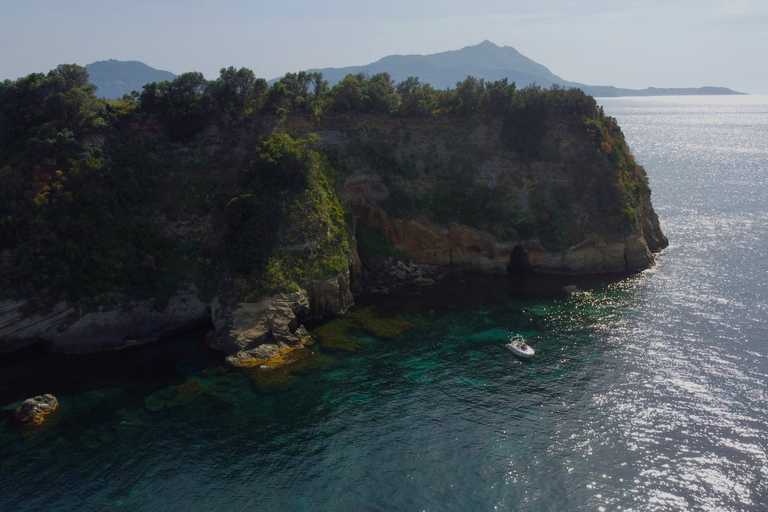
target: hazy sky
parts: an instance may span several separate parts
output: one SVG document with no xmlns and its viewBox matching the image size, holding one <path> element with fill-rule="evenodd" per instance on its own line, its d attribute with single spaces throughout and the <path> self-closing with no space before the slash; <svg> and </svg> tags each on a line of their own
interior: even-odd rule
<svg viewBox="0 0 768 512">
<path fill-rule="evenodd" d="M 269 79 L 308 68 L 337 67 L 367 64 L 390 54 L 427 54 L 455 50 L 487 39 L 500 46 L 511 46 L 564 79 L 592 85 L 613 85 L 627 88 L 722 86 L 754 94 L 768 94 L 768 0 L 550 0 L 546 1 L 496 0 L 393 0 L 383 1 L 349 0 L 0 0 L 0 79 L 15 79 L 33 72 L 46 72 L 61 63 L 88 64 L 99 59 L 138 60 L 156 68 L 174 72 L 201 71 L 210 79 L 217 77 L 220 67 L 249 67 L 259 76 Z"/>
</svg>

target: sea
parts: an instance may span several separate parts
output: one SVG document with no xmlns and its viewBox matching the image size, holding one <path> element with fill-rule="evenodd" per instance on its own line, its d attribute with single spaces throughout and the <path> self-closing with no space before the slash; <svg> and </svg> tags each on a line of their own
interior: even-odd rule
<svg viewBox="0 0 768 512">
<path fill-rule="evenodd" d="M 432 288 L 407 289 L 388 295 L 362 296 L 347 316 L 308 326 L 318 340 L 300 360 L 278 369 L 229 370 L 220 354 L 205 347 L 202 330 L 122 352 L 80 356 L 55 355 L 39 348 L 0 356 L 0 510 L 70 511 L 75 510 L 207 511 L 218 510 L 323 511 L 768 511 L 768 96 L 599 98 L 606 113 L 617 119 L 636 158 L 648 171 L 653 203 L 671 245 L 656 257 L 656 267 L 636 275 L 586 278 L 457 275 Z M 61 409 L 40 432 L 22 434 L 11 417 L 25 397 L 54 393 Z M 506 339 L 521 333 L 537 353 L 531 361 L 518 360 L 505 347 Z M 568 296 L 561 288 L 570 283 L 582 291 Z"/>
</svg>

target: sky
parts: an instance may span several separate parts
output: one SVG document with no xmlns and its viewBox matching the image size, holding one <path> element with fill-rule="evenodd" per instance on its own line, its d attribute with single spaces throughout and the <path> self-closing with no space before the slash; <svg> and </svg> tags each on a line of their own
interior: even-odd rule
<svg viewBox="0 0 768 512">
<path fill-rule="evenodd" d="M 4 0 L 0 0 L 0 79 L 15 79 L 34 72 L 46 72 L 62 63 L 88 64 L 102 59 L 135 60 L 178 74 L 195 70 L 214 80 L 222 67 L 250 68 L 259 77 L 268 79 L 311 68 L 364 65 L 393 54 L 429 54 L 458 49 L 488 40 L 500 46 L 511 46 L 564 79 L 590 85 L 610 85 L 627 88 L 721 86 L 752 94 L 768 94 L 768 0 L 546 0 L 381 0 Z"/>
</svg>

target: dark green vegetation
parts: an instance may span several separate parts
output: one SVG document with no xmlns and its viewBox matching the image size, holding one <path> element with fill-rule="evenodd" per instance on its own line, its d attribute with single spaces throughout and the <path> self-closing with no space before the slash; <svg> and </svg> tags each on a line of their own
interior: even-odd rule
<svg viewBox="0 0 768 512">
<path fill-rule="evenodd" d="M 362 162 L 379 170 L 392 191 L 384 205 L 395 217 L 408 218 L 423 215 L 440 222 L 455 221 L 482 228 L 504 237 L 537 237 L 559 248 L 567 239 L 569 192 L 550 182 L 532 194 L 538 201 L 521 210 L 509 209 L 510 189 L 476 182 L 470 156 L 486 149 L 466 141 L 467 160 L 447 160 L 427 154 L 405 160 L 388 139 L 360 138 L 342 149 L 320 145 L 309 128 L 344 124 L 354 130 L 370 119 L 444 126 L 487 126 L 500 130 L 503 149 L 522 163 L 549 158 L 551 133 L 563 124 L 575 138 L 570 154 L 584 194 L 604 199 L 607 219 L 633 227 L 637 207 L 648 193 L 644 172 L 632 159 L 614 120 L 605 116 L 594 100 L 578 90 L 527 88 L 520 90 L 506 80 L 487 82 L 469 77 L 450 90 L 437 90 L 413 77 L 397 84 L 386 74 L 348 76 L 333 88 L 317 73 L 289 74 L 271 86 L 247 69 L 222 68 L 220 78 L 208 82 L 200 73 L 185 73 L 170 81 L 148 84 L 143 91 L 119 100 L 98 99 L 83 67 L 65 64 L 46 74 L 36 74 L 0 84 L 0 283 L 3 297 L 30 298 L 30 310 L 43 309 L 62 299 L 87 308 L 143 298 L 159 308 L 182 284 L 195 284 L 205 300 L 216 294 L 238 301 L 282 290 L 295 290 L 300 283 L 345 269 L 354 243 L 352 216 L 342 208 L 337 194 L 352 161 Z M 376 233 L 363 232 L 365 249 L 393 251 Z M 403 182 L 426 177 L 436 184 L 428 190 L 406 189 Z"/>
</svg>

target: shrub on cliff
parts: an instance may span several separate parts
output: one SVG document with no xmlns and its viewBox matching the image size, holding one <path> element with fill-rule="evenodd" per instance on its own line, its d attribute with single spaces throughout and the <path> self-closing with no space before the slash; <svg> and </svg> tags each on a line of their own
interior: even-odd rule
<svg viewBox="0 0 768 512">
<path fill-rule="evenodd" d="M 319 153 L 311 149 L 317 137 L 295 140 L 285 133 L 275 132 L 260 144 L 251 165 L 241 173 L 237 193 L 227 204 L 227 255 L 231 268 L 235 271 L 249 276 L 256 296 L 261 293 L 273 293 L 277 291 L 295 291 L 300 283 L 344 270 L 348 264 L 350 253 L 348 231 L 343 210 L 326 174 L 326 163 Z"/>
</svg>

